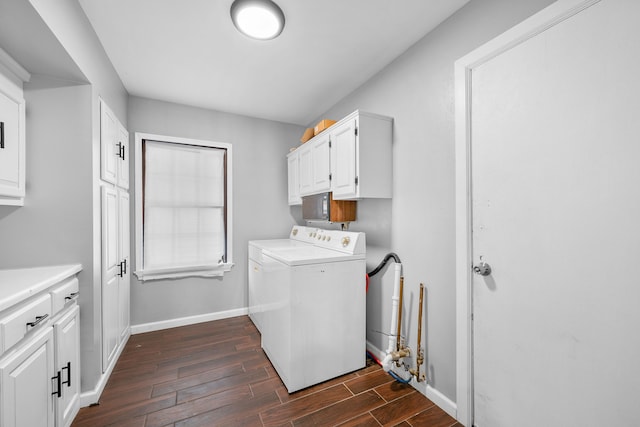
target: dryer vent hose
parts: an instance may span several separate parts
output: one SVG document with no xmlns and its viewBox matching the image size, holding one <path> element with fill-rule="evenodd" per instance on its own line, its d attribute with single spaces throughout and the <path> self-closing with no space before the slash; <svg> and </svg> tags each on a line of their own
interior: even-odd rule
<svg viewBox="0 0 640 427">
<path fill-rule="evenodd" d="M 370 277 L 376 275 L 388 262 L 392 257 L 396 263 L 401 264 L 401 262 L 399 256 L 395 253 L 391 252 L 386 255 L 382 261 L 375 269 L 368 273 L 369 278 Z"/>
</svg>

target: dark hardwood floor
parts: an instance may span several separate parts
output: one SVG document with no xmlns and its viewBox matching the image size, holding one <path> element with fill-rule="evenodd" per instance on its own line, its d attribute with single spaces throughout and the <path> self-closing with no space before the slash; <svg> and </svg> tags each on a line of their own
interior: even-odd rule
<svg viewBox="0 0 640 427">
<path fill-rule="evenodd" d="M 288 393 L 260 346 L 260 335 L 247 316 L 238 317 L 131 336 L 102 395 L 99 405 L 81 409 L 72 427 L 122 426 L 131 427 L 154 426 L 290 426 L 403 426 L 449 427 L 461 425 L 413 388 L 396 382 L 376 364 L 371 364 L 363 369 L 292 394 Z"/>
</svg>

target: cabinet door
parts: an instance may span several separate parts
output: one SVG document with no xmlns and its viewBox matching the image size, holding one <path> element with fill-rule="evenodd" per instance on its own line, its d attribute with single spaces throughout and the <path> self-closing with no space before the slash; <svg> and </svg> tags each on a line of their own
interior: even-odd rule
<svg viewBox="0 0 640 427">
<path fill-rule="evenodd" d="M 119 191 L 119 201 L 118 205 L 119 215 L 119 234 L 118 239 L 119 255 L 119 259 L 122 264 L 122 274 L 119 278 L 118 295 L 118 312 L 119 316 L 118 327 L 120 337 L 119 340 L 121 342 L 126 339 L 129 333 L 130 319 L 130 236 L 129 238 L 130 228 L 129 214 L 130 202 L 129 193 L 124 191 Z"/>
<path fill-rule="evenodd" d="M 7 96 L 0 91 L 0 204 L 22 205 L 23 201 L 19 199 L 24 197 L 25 193 L 25 150 L 24 145 L 25 141 L 24 130 L 24 101 L 15 99 Z M 2 195 L 18 199 L 12 200 L 2 199 Z"/>
<path fill-rule="evenodd" d="M 330 145 L 331 143 L 330 136 L 327 134 L 315 139 L 314 139 L 312 147 L 312 157 L 313 183 L 312 185 L 314 194 L 330 190 L 331 186 L 330 153 Z"/>
<path fill-rule="evenodd" d="M 129 134 L 125 128 L 122 125 L 118 123 L 118 136 L 115 148 L 120 150 L 120 156 L 116 157 L 118 168 L 118 186 L 124 189 L 129 189 L 129 164 L 130 160 L 129 143 Z"/>
<path fill-rule="evenodd" d="M 300 195 L 303 196 L 308 195 L 313 193 L 313 181 L 312 146 L 311 142 L 304 146 L 299 148 L 298 149 L 299 187 Z"/>
<path fill-rule="evenodd" d="M 56 406 L 56 414 L 57 426 L 62 427 L 68 427 L 80 409 L 80 385 L 79 376 L 80 372 L 79 367 L 80 356 L 79 351 L 79 308 L 75 303 L 62 318 L 60 318 L 54 325 L 55 347 L 56 361 L 55 365 L 61 376 L 61 396 L 57 399 Z"/>
<path fill-rule="evenodd" d="M 100 128 L 101 160 L 101 179 L 112 184 L 116 184 L 117 180 L 120 156 L 120 151 L 117 145 L 117 140 L 119 136 L 118 121 L 115 115 L 102 100 L 100 103 Z"/>
<path fill-rule="evenodd" d="M 57 381 L 53 379 L 54 373 L 53 331 L 51 327 L 47 327 L 32 337 L 23 347 L 0 362 L 0 408 L 0 427 L 54 427 L 54 399 L 58 399 L 51 393 L 59 387 Z"/>
<path fill-rule="evenodd" d="M 302 203 L 300 195 L 299 176 L 299 157 L 297 151 L 290 154 L 287 159 L 288 167 L 288 201 L 289 205 L 298 205 Z"/>
<path fill-rule="evenodd" d="M 121 272 L 118 243 L 119 239 L 118 218 L 119 220 L 118 195 L 115 189 L 102 186 L 102 207 L 101 211 L 102 221 L 102 323 L 103 371 L 107 369 L 117 349 L 119 338 L 119 315 L 118 311 L 119 291 L 119 276 Z"/>
<path fill-rule="evenodd" d="M 356 164 L 357 152 L 356 119 L 352 119 L 344 123 L 332 130 L 330 134 L 332 139 L 331 156 L 332 180 L 332 188 L 334 199 L 349 197 L 357 197 L 357 162 Z"/>
</svg>

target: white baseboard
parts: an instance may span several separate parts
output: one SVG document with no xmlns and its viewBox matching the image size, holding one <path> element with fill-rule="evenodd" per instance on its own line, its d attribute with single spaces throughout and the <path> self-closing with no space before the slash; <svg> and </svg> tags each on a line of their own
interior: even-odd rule
<svg viewBox="0 0 640 427">
<path fill-rule="evenodd" d="M 98 403 L 101 395 L 114 368 L 118 359 L 122 353 L 131 334 L 130 330 L 117 350 L 116 354 L 111 364 L 107 368 L 107 369 L 100 377 L 94 389 L 89 391 L 83 392 L 80 395 L 80 407 L 86 407 Z"/>
<path fill-rule="evenodd" d="M 248 314 L 248 308 L 243 308 L 199 315 L 154 322 L 130 326 L 132 335 L 148 332 L 195 324 L 234 317 Z"/>
<path fill-rule="evenodd" d="M 433 402 L 453 418 L 457 420 L 457 407 L 456 403 L 451 400 L 439 391 L 431 386 L 432 385 L 427 384 L 425 394 L 425 396 Z"/>
<path fill-rule="evenodd" d="M 414 378 L 409 384 L 425 396 L 448 414 L 455 419 L 457 419 L 457 404 L 454 402 L 432 386 L 428 384 L 424 388 L 423 383 L 417 383 Z M 381 361 L 385 357 L 386 352 L 379 349 L 368 341 L 366 343 L 366 349 Z"/>
</svg>

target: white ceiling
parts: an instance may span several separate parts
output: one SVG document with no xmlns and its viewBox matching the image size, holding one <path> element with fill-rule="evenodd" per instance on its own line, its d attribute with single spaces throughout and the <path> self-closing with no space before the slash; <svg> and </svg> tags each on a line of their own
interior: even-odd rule
<svg viewBox="0 0 640 427">
<path fill-rule="evenodd" d="M 270 41 L 256 41 L 238 33 L 231 22 L 229 11 L 232 0 L 79 0 L 128 92 L 132 95 L 302 125 L 308 124 L 387 65 L 469 0 L 276 0 L 286 16 L 285 28 L 280 37 Z"/>
</svg>

